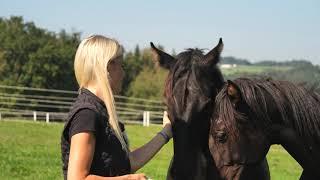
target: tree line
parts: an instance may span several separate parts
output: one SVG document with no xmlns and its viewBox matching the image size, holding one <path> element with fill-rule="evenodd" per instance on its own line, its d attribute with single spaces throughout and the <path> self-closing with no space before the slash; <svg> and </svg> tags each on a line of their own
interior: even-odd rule
<svg viewBox="0 0 320 180">
<path fill-rule="evenodd" d="M 33 22 L 24 22 L 23 17 L 13 16 L 9 18 L 0 18 L 0 85 L 22 86 L 42 88 L 72 90 L 77 90 L 77 85 L 74 74 L 73 65 L 74 57 L 77 47 L 81 40 L 81 32 L 66 32 L 64 29 L 59 32 L 52 32 L 36 26 Z M 166 70 L 156 67 L 152 60 L 150 49 L 140 49 L 138 44 L 133 51 L 126 51 L 124 55 L 124 68 L 126 75 L 123 84 L 123 88 L 121 95 L 131 96 L 159 100 L 162 98 L 164 83 L 167 74 Z M 277 65 L 282 66 L 295 66 L 288 72 L 270 72 L 269 75 L 275 78 L 282 79 L 305 81 L 309 82 L 311 81 L 315 83 L 320 80 L 320 69 L 307 61 L 303 60 L 299 61 L 285 62 L 265 61 L 257 63 L 254 65 L 271 66 Z M 253 65 L 248 60 L 231 57 L 224 57 L 222 60 L 223 63 L 246 65 Z M 239 77 L 247 74 L 240 74 L 234 75 Z M 159 48 L 164 49 L 160 45 Z"/>
</svg>

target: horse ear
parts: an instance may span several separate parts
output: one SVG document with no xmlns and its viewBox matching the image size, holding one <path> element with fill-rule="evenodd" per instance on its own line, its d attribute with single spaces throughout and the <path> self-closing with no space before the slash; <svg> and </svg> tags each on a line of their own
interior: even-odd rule
<svg viewBox="0 0 320 180">
<path fill-rule="evenodd" d="M 233 103 L 238 103 L 241 99 L 241 93 L 240 89 L 233 81 L 229 80 L 227 82 L 228 84 L 227 89 L 227 93 L 229 97 Z"/>
<path fill-rule="evenodd" d="M 153 58 L 156 62 L 160 64 L 160 66 L 167 69 L 171 69 L 174 65 L 176 63 L 176 59 L 170 55 L 159 49 L 155 47 L 153 43 L 151 42 L 150 42 L 152 53 L 154 56 L 154 58 Z"/>
<path fill-rule="evenodd" d="M 215 48 L 214 48 L 205 55 L 203 62 L 203 64 L 209 65 L 214 64 L 214 65 L 218 63 L 220 60 L 220 55 L 223 49 L 224 45 L 221 37 L 219 41 L 219 42 Z"/>
</svg>

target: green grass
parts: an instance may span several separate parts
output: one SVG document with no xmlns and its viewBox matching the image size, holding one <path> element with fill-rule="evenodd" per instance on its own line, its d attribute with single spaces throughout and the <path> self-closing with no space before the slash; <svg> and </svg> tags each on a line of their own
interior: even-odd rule
<svg viewBox="0 0 320 180">
<path fill-rule="evenodd" d="M 300 176 L 302 172 L 302 168 L 300 166 L 280 145 L 273 145 L 269 152 L 267 156 L 268 161 L 272 179 L 279 180 L 292 180 L 299 179 Z"/>
<path fill-rule="evenodd" d="M 43 123 L 38 123 L 23 121 L 0 121 L 0 180 L 15 179 L 62 179 L 60 152 L 60 137 L 63 126 L 62 124 L 53 123 L 49 124 Z M 297 163 L 293 160 L 281 146 L 272 146 L 268 155 L 268 160 L 271 172 L 272 179 L 281 180 L 285 180 L 298 179 L 301 169 Z M 138 172 L 142 172 L 154 179 L 165 179 L 172 152 L 172 142 L 170 142 L 143 168 Z M 142 145 L 152 138 L 161 128 L 160 126 L 145 127 L 134 125 L 127 125 L 126 128 L 127 129 L 132 149 L 136 148 Z"/>
<path fill-rule="evenodd" d="M 233 68 L 221 68 L 222 73 L 226 76 L 230 75 L 239 74 L 239 73 L 244 74 L 260 74 L 264 72 L 275 71 L 287 71 L 291 69 L 293 67 L 287 66 L 265 66 L 249 65 L 251 66 L 245 65 L 238 65 L 237 67 Z"/>
<path fill-rule="evenodd" d="M 160 180 L 165 179 L 167 171 L 173 152 L 172 150 L 173 146 L 172 141 L 171 141 L 161 149 L 159 153 L 157 153 L 153 159 L 140 170 L 137 172 L 141 172 L 146 174 L 147 176 L 157 180 L 162 179 Z M 145 144 L 147 141 L 152 139 L 155 135 L 155 134 L 161 130 L 161 126 L 156 126 L 144 127 L 140 125 L 126 125 L 126 130 L 128 134 L 130 143 L 130 148 L 133 149 L 137 148 Z"/>
<path fill-rule="evenodd" d="M 60 136 L 62 125 L 60 124 L 51 124 L 27 122 L 5 122 L 1 121 L 0 124 L 0 179 L 62 179 L 61 172 L 60 143 Z"/>
</svg>

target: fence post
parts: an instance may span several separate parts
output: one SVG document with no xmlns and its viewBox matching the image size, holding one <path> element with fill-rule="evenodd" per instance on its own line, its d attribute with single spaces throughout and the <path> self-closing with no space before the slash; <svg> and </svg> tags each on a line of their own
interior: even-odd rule
<svg viewBox="0 0 320 180">
<path fill-rule="evenodd" d="M 46 113 L 46 122 L 49 123 L 49 113 Z"/>
<path fill-rule="evenodd" d="M 34 121 L 37 121 L 37 115 L 36 111 L 33 111 L 33 117 Z"/>
<path fill-rule="evenodd" d="M 143 111 L 143 126 L 146 126 L 146 119 L 147 119 L 146 115 L 146 111 Z"/>
<path fill-rule="evenodd" d="M 150 124 L 150 112 L 148 110 L 146 113 L 146 126 L 148 127 Z"/>
</svg>

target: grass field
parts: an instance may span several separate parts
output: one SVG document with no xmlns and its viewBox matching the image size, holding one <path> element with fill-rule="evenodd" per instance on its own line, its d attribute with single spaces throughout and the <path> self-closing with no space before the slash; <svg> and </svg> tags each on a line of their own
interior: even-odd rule
<svg viewBox="0 0 320 180">
<path fill-rule="evenodd" d="M 48 180 L 53 179 L 62 179 L 60 152 L 60 137 L 63 125 L 54 123 L 49 124 L 37 122 L 39 123 L 23 121 L 0 121 L 0 180 L 31 179 L 44 179 Z M 287 180 L 298 179 L 301 169 L 297 163 L 279 146 L 273 146 L 269 152 L 268 156 L 268 160 L 271 172 L 272 179 L 281 180 Z M 143 172 L 154 179 L 159 180 L 165 179 L 166 174 L 169 162 L 172 155 L 172 142 L 170 142 L 142 169 L 138 172 Z M 161 128 L 160 126 L 145 127 L 134 125 L 127 125 L 126 128 L 127 129 L 131 145 L 133 149 L 143 144 L 153 137 Z"/>
<path fill-rule="evenodd" d="M 224 76 L 232 75 L 237 74 L 260 74 L 264 72 L 277 71 L 287 71 L 293 68 L 290 66 L 267 66 L 249 65 L 251 66 L 245 65 L 239 65 L 235 68 L 222 68 L 221 70 Z"/>
</svg>

